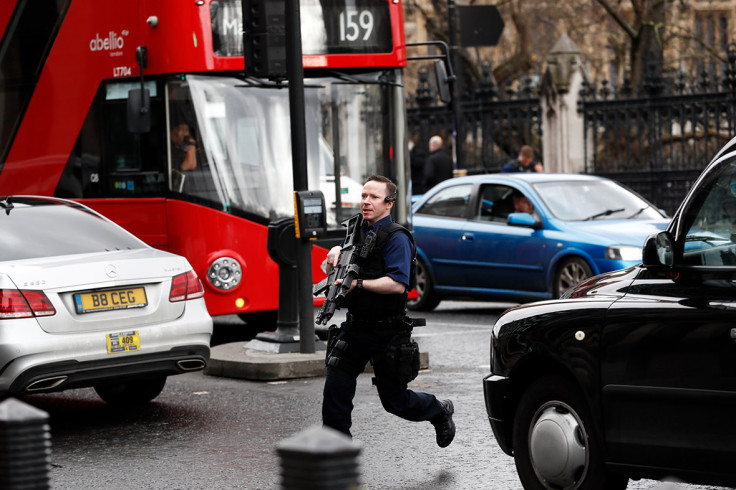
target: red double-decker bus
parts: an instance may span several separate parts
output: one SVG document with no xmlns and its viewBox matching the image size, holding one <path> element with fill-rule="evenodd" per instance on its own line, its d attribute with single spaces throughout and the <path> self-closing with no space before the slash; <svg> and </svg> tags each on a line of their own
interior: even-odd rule
<svg viewBox="0 0 736 490">
<path fill-rule="evenodd" d="M 0 5 L 0 195 L 37 194 L 75 199 L 101 212 L 153 246 L 186 256 L 205 284 L 207 306 L 211 315 L 238 314 L 245 319 L 278 309 L 278 268 L 267 254 L 267 225 L 277 218 L 294 215 L 288 84 L 244 76 L 242 0 L 4 0 Z M 305 92 L 309 187 L 324 192 L 328 210 L 329 239 L 344 236 L 340 222 L 358 211 L 363 180 L 371 174 L 385 174 L 398 183 L 401 195 L 395 208 L 398 221 L 407 222 L 410 216 L 409 176 L 402 72 L 406 59 L 401 0 L 302 0 L 300 4 Z M 127 111 L 130 90 L 145 87 L 149 95 L 150 128 L 130 130 Z M 317 281 L 327 242 L 318 242 L 313 253 L 313 275 Z"/>
</svg>

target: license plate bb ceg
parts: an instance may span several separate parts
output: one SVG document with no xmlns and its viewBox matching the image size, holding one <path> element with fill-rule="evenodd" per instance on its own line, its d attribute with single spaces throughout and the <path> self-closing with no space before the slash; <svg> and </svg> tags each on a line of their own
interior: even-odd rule
<svg viewBox="0 0 736 490">
<path fill-rule="evenodd" d="M 144 287 L 131 288 L 83 293 L 74 294 L 74 300 L 77 313 L 85 313 L 121 309 L 136 308 L 140 308 L 147 305 L 147 299 Z"/>
</svg>

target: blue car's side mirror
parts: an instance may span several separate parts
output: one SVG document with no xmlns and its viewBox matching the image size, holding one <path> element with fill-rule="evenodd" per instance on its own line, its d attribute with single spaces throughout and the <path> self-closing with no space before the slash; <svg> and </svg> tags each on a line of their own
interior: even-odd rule
<svg viewBox="0 0 736 490">
<path fill-rule="evenodd" d="M 537 229 L 541 228 L 541 222 L 539 221 L 530 214 L 528 213 L 518 212 L 516 213 L 512 213 L 508 215 L 507 223 L 512 226 L 530 227 L 531 228 Z"/>
</svg>

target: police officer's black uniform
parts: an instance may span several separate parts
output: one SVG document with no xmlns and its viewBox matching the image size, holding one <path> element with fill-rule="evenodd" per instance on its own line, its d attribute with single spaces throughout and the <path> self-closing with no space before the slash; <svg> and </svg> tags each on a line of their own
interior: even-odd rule
<svg viewBox="0 0 736 490">
<path fill-rule="evenodd" d="M 431 421 L 437 430 L 437 442 L 442 447 L 448 446 L 455 434 L 455 427 L 452 421 L 453 406 L 451 401 L 440 401 L 432 394 L 412 391 L 407 388 L 408 381 L 414 378 L 397 375 L 393 366 L 388 365 L 393 361 L 387 353 L 408 342 L 411 326 L 407 324 L 406 311 L 407 294 L 378 294 L 362 289 L 360 280 L 380 278 L 387 275 L 386 271 L 396 268 L 397 253 L 386 253 L 388 243 L 394 240 L 392 250 L 408 250 L 408 254 L 402 256 L 398 259 L 399 267 L 403 267 L 407 278 L 414 245 L 409 232 L 399 225 L 391 222 L 391 216 L 387 217 L 373 224 L 372 228 L 376 233 L 376 242 L 371 252 L 362 262 L 358 285 L 346 298 L 347 318 L 340 330 L 335 347 L 329 353 L 322 414 L 324 424 L 350 436 L 351 418 L 357 378 L 369 361 L 373 362 L 377 389 L 384 410 L 410 421 Z"/>
</svg>

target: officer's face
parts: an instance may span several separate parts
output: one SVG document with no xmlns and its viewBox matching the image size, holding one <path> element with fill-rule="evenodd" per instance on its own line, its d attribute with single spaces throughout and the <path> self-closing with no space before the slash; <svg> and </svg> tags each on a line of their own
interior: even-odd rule
<svg viewBox="0 0 736 490">
<path fill-rule="evenodd" d="M 370 181 L 364 185 L 361 197 L 361 209 L 364 220 L 369 224 L 372 224 L 388 215 L 394 202 L 386 202 L 387 193 L 386 184 L 382 182 Z"/>
</svg>

